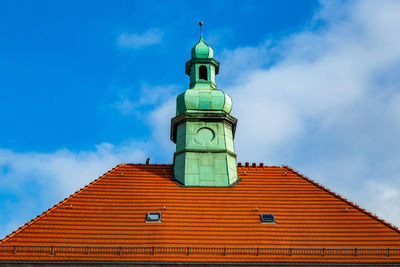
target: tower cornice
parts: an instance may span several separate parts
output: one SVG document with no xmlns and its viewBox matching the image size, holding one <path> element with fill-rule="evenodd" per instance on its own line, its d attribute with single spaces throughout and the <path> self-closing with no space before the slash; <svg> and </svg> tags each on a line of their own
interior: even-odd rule
<svg viewBox="0 0 400 267">
<path fill-rule="evenodd" d="M 170 137 L 173 142 L 176 143 L 176 139 L 177 127 L 182 124 L 188 121 L 203 121 L 216 122 L 221 121 L 230 124 L 232 127 L 232 132 L 233 138 L 235 135 L 236 127 L 237 123 L 237 119 L 229 114 L 223 111 L 204 111 L 202 112 L 186 112 L 179 115 L 171 119 L 171 126 Z"/>
</svg>

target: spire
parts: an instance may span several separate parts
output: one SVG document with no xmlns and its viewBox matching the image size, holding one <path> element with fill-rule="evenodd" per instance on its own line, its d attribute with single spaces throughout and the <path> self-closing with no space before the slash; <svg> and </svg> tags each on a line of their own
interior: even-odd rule
<svg viewBox="0 0 400 267">
<path fill-rule="evenodd" d="M 191 53 L 191 57 L 192 59 L 201 58 L 213 58 L 214 52 L 212 48 L 207 44 L 206 43 L 203 38 L 202 29 L 203 22 L 201 21 L 199 22 L 200 28 L 200 38 L 198 43 L 192 48 Z"/>
<path fill-rule="evenodd" d="M 201 21 L 199 22 L 200 30 L 200 40 L 203 39 L 202 32 L 203 21 Z"/>
</svg>

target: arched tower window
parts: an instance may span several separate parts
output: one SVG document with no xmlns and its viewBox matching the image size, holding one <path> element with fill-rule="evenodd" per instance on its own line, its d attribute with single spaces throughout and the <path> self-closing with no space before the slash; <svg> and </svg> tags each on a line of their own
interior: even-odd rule
<svg viewBox="0 0 400 267">
<path fill-rule="evenodd" d="M 199 67 L 199 79 L 202 80 L 208 80 L 207 75 L 208 77 L 207 72 L 207 67 L 203 65 Z"/>
</svg>

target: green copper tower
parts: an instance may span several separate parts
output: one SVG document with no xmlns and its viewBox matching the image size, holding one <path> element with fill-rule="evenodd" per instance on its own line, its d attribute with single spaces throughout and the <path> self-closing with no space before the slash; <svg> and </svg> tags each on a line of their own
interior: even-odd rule
<svg viewBox="0 0 400 267">
<path fill-rule="evenodd" d="M 234 149 L 234 136 L 237 120 L 230 115 L 232 104 L 231 98 L 222 91 L 217 89 L 215 77 L 219 70 L 219 62 L 213 58 L 213 50 L 207 45 L 203 39 L 201 30 L 202 22 L 200 22 L 200 41 L 191 49 L 191 58 L 186 64 L 185 73 L 190 76 L 190 82 L 189 89 L 177 96 L 176 116 L 171 120 L 171 139 L 176 145 L 176 151 L 174 155 L 174 177 L 180 183 L 186 186 L 195 186 L 218 187 L 230 186 L 238 181 L 236 162 L 236 155 Z"/>
</svg>

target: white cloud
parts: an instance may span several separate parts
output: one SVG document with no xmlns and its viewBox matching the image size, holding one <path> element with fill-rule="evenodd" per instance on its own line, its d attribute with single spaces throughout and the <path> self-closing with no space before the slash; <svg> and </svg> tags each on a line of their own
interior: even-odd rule
<svg viewBox="0 0 400 267">
<path fill-rule="evenodd" d="M 112 107 L 116 109 L 120 112 L 125 115 L 132 114 L 135 110 L 136 104 L 126 96 L 120 96 L 120 99 L 115 103 L 111 105 Z"/>
<path fill-rule="evenodd" d="M 162 32 L 158 29 L 151 29 L 141 34 L 137 34 L 137 33 L 132 34 L 122 33 L 118 38 L 118 43 L 120 47 L 129 48 L 138 48 L 142 47 L 156 44 L 161 42 L 162 40 Z"/>
<path fill-rule="evenodd" d="M 140 86 L 139 96 L 132 96 L 131 93 L 135 91 L 127 89 L 123 90 L 118 101 L 112 104 L 112 108 L 119 110 L 122 114 L 129 115 L 134 115 L 139 119 L 144 120 L 151 127 L 151 136 L 148 136 L 150 140 L 147 145 L 149 151 L 152 151 L 152 161 L 153 157 L 157 161 L 172 162 L 173 158 L 174 144 L 170 139 L 170 128 L 171 118 L 175 117 L 176 105 L 176 95 L 184 91 L 183 86 L 171 85 L 164 85 L 154 86 L 144 83 Z"/>
<path fill-rule="evenodd" d="M 272 45 L 268 40 L 257 47 L 246 47 L 224 52 L 222 66 L 230 66 L 222 70 L 232 72 L 223 75 L 225 84 L 233 85 L 224 77 L 233 77 L 236 71 L 244 73 L 228 91 L 233 97 L 233 114 L 239 118 L 236 143 L 239 160 L 250 161 L 263 161 L 268 164 L 288 163 L 301 172 L 315 179 L 394 223 L 400 225 L 399 195 L 400 173 L 399 169 L 400 147 L 400 107 L 400 79 L 398 75 L 400 71 L 400 3 L 396 1 L 368 1 L 338 2 L 326 1 L 317 13 L 308 28 Z M 247 62 L 253 62 L 249 68 L 244 68 Z M 280 59 L 271 63 L 270 58 Z"/>
<path fill-rule="evenodd" d="M 143 115 L 143 113 L 146 113 L 150 110 L 157 109 L 161 106 L 166 102 L 170 101 L 170 99 L 175 98 L 177 93 L 183 90 L 180 86 L 173 85 L 159 86 L 153 86 L 146 83 L 142 83 L 139 89 L 134 88 L 130 88 L 122 90 L 118 100 L 110 106 L 116 109 L 123 114 L 128 115 L 134 114 L 139 115 Z M 139 96 L 132 94 L 137 92 L 135 91 L 139 91 Z"/>
<path fill-rule="evenodd" d="M 170 139 L 170 134 L 171 118 L 175 117 L 176 105 L 175 96 L 171 96 L 162 104 L 152 111 L 149 115 L 150 120 L 149 121 L 152 128 L 152 134 L 153 140 L 155 140 L 158 146 L 159 153 L 162 152 L 162 158 L 170 159 L 169 162 L 172 162 L 173 158 L 173 152 L 175 149 L 175 145 Z"/>
<path fill-rule="evenodd" d="M 271 42 L 268 41 L 257 47 L 240 47 L 232 51 L 228 50 L 224 50 L 221 54 L 221 58 L 226 59 L 226 64 L 221 65 L 220 79 L 228 82 L 229 80 L 231 85 L 244 79 L 253 71 L 262 67 L 271 61 L 267 50 L 271 47 Z"/>
</svg>

